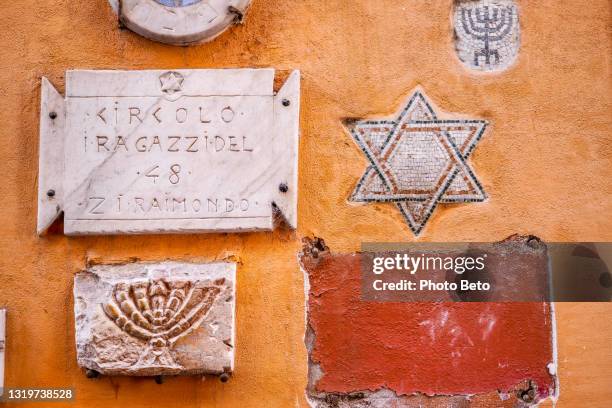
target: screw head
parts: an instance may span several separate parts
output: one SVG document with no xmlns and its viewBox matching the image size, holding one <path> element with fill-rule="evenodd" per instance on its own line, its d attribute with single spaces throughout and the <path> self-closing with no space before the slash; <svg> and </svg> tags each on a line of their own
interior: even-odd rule
<svg viewBox="0 0 612 408">
<path fill-rule="evenodd" d="M 538 249 L 540 242 L 536 237 L 529 237 L 527 241 L 527 245 L 533 249 Z"/>
<path fill-rule="evenodd" d="M 222 383 L 225 383 L 230 380 L 229 379 L 230 377 L 228 373 L 222 373 L 219 378 Z"/>
<path fill-rule="evenodd" d="M 57 114 L 55 111 L 53 111 L 49 113 L 49 117 L 53 120 L 57 118 L 58 115 Z"/>
<path fill-rule="evenodd" d="M 288 186 L 286 183 L 281 183 L 279 186 L 279 191 L 283 193 L 284 193 L 288 192 L 289 187 Z"/>
<path fill-rule="evenodd" d="M 51 189 L 47 191 L 47 196 L 50 198 L 54 197 L 56 193 L 55 190 Z"/>
<path fill-rule="evenodd" d="M 87 378 L 92 379 L 98 378 L 100 374 L 95 370 L 91 369 L 87 369 L 85 374 Z"/>
<path fill-rule="evenodd" d="M 608 272 L 603 272 L 600 276 L 599 281 L 602 287 L 607 288 L 611 288 L 612 286 L 612 275 Z"/>
<path fill-rule="evenodd" d="M 282 102 L 283 106 L 287 107 L 290 106 L 291 103 L 290 100 L 286 99 L 283 99 Z"/>
</svg>

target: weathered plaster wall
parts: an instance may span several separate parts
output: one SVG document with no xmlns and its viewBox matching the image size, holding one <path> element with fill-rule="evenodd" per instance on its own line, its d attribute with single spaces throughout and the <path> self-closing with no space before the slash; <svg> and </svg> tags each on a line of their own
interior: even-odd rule
<svg viewBox="0 0 612 408">
<path fill-rule="evenodd" d="M 346 200 L 368 163 L 341 125 L 341 118 L 391 115 L 416 85 L 421 85 L 441 109 L 487 119 L 493 124 L 470 159 L 490 197 L 486 203 L 446 206 L 437 210 L 419 239 L 497 241 L 514 233 L 535 234 L 545 240 L 611 240 L 610 71 L 610 4 L 607 0 L 521 1 L 522 47 L 517 63 L 502 75 L 469 73 L 455 56 L 450 20 L 452 0 L 374 1 L 254 0 L 246 25 L 231 30 L 212 43 L 189 48 L 178 48 L 152 43 L 118 27 L 106 0 L 77 1 L 25 0 L 0 4 L 4 25 L 0 66 L 0 198 L 0 306 L 8 307 L 6 386 L 73 386 L 80 407 L 188 407 L 305 407 L 304 393 L 307 368 L 304 342 L 304 281 L 296 259 L 301 235 L 321 235 L 334 252 L 355 252 L 363 241 L 409 241 L 414 239 L 395 207 L 388 205 L 348 205 Z M 46 75 L 62 90 L 64 70 L 74 68 L 104 69 L 242 67 L 301 68 L 303 79 L 299 231 L 235 235 L 112 237 L 66 238 L 55 228 L 47 238 L 35 237 L 39 89 L 41 75 Z M 237 352 L 235 377 L 224 385 L 215 379 L 175 378 L 160 386 L 151 380 L 115 379 L 88 380 L 76 366 L 71 291 L 72 275 L 83 267 L 88 257 L 109 261 L 138 257 L 145 260 L 176 259 L 214 260 L 232 256 L 239 260 L 237 299 Z M 612 333 L 609 305 L 559 304 L 558 309 L 560 407 L 605 407 L 612 398 L 610 348 Z"/>
</svg>

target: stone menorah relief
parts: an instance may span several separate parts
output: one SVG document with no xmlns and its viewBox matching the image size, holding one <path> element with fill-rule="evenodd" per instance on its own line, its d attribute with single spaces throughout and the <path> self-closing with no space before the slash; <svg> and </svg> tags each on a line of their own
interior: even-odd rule
<svg viewBox="0 0 612 408">
<path fill-rule="evenodd" d="M 68 235 L 102 234 L 187 233 L 268 231 L 284 223 L 294 229 L 297 225 L 297 167 L 299 132 L 300 76 L 298 71 L 291 72 L 282 86 L 274 90 L 275 73 L 274 69 L 212 69 L 192 70 L 174 69 L 168 70 L 99 71 L 79 70 L 66 72 L 66 95 L 60 95 L 49 81 L 43 78 L 41 96 L 38 202 L 38 232 L 41 236 L 58 217 L 64 215 L 64 233 Z"/>
<path fill-rule="evenodd" d="M 103 306 L 106 315 L 124 332 L 135 338 L 147 341 L 148 345 L 139 358 L 136 366 L 161 367 L 171 369 L 180 367 L 174 360 L 170 352 L 170 347 L 176 343 L 178 339 L 187 335 L 207 314 L 220 290 L 217 286 L 201 286 L 198 281 L 194 284 L 189 281 L 168 281 L 162 278 L 157 280 L 139 281 L 132 283 L 118 283 L 113 290 L 113 299 Z"/>
<path fill-rule="evenodd" d="M 164 43 L 183 46 L 203 42 L 211 41 L 231 26 L 242 22 L 252 0 L 109 0 L 113 10 L 117 13 L 120 23 L 133 31 L 149 39 Z"/>
<path fill-rule="evenodd" d="M 159 263 L 134 263 L 122 265 L 97 265 L 76 275 L 74 285 L 77 360 L 81 367 L 103 375 L 155 376 L 172 375 L 196 375 L 200 374 L 227 375 L 234 369 L 235 263 L 194 264 L 171 262 Z"/>
<path fill-rule="evenodd" d="M 517 58 L 520 47 L 520 34 L 519 9 L 513 0 L 455 0 L 453 18 L 456 50 L 459 58 L 470 69 L 482 71 L 498 71 L 506 69 L 514 63 Z"/>
</svg>

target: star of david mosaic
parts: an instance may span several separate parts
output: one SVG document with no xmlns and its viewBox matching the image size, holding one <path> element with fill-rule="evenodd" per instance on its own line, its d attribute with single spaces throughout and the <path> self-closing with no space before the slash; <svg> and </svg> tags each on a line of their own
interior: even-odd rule
<svg viewBox="0 0 612 408">
<path fill-rule="evenodd" d="M 439 120 L 424 93 L 416 90 L 410 98 L 408 103 L 395 120 L 365 120 L 351 121 L 346 124 L 352 136 L 371 163 L 349 199 L 354 202 L 392 202 L 396 204 L 414 234 L 419 235 L 439 203 L 482 202 L 487 197 L 467 160 L 489 124 L 483 120 Z"/>
</svg>

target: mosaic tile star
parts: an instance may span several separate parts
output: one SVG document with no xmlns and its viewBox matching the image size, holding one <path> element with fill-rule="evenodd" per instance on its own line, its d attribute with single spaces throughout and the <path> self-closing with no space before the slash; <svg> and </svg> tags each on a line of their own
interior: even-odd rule
<svg viewBox="0 0 612 408">
<path fill-rule="evenodd" d="M 415 236 L 420 233 L 439 203 L 479 202 L 486 200 L 486 195 L 467 160 L 489 124 L 483 120 L 439 120 L 425 95 L 420 91 L 415 91 L 395 120 L 364 120 L 350 121 L 346 124 L 352 136 L 371 163 L 349 199 L 354 202 L 392 202 L 396 204 Z"/>
</svg>

